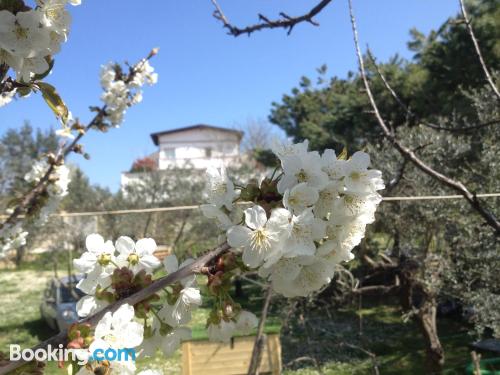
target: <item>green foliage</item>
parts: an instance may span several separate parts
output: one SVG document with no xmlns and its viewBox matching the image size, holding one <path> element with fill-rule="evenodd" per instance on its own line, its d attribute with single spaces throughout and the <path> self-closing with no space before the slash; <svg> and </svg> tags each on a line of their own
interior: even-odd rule
<svg viewBox="0 0 500 375">
<path fill-rule="evenodd" d="M 384 119 L 396 128 L 405 125 L 414 126 L 422 120 L 439 121 L 453 116 L 478 122 L 473 105 L 466 92 L 482 87 L 486 81 L 462 19 L 458 16 L 448 20 L 436 31 L 432 31 L 426 36 L 414 28 L 410 32 L 412 39 L 407 45 L 414 53 L 413 61 L 406 61 L 396 55 L 387 62 L 378 65 L 383 74 L 405 104 L 411 109 L 415 116 L 408 117 L 384 86 L 370 60 L 366 59 L 367 72 L 371 80 L 372 90 Z M 283 96 L 281 103 L 274 103 L 268 120 L 277 125 L 296 141 L 301 141 L 306 138 L 310 140 L 312 149 L 334 148 L 338 149 L 344 146 L 353 151 L 363 148 L 367 144 L 380 140 L 380 133 L 370 109 L 359 75 L 350 72 L 346 79 L 335 77 L 327 79 L 327 69 L 323 66 L 318 71 L 318 78 L 315 84 L 307 77 L 302 78 L 299 85 Z M 469 3 L 469 10 L 484 57 L 491 70 L 498 72 L 500 65 L 500 5 L 494 0 Z"/>
<path fill-rule="evenodd" d="M 22 127 L 7 130 L 0 140 L 0 196 L 4 201 L 27 185 L 24 180 L 24 175 L 31 170 L 34 160 L 41 158 L 45 154 L 56 151 L 58 143 L 55 133 L 52 129 L 45 132 L 39 129 L 35 130 L 27 121 Z"/>
</svg>

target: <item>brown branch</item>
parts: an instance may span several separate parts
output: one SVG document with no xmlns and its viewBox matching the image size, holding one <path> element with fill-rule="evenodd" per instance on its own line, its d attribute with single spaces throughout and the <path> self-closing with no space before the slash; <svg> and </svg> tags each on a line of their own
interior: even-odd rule
<svg viewBox="0 0 500 375">
<path fill-rule="evenodd" d="M 272 296 L 272 288 L 268 287 L 266 294 L 265 299 L 260 318 L 257 333 L 253 347 L 252 354 L 248 371 L 247 375 L 258 375 L 258 370 L 261 362 L 262 354 L 265 342 L 264 329 L 271 298 Z"/>
<path fill-rule="evenodd" d="M 375 296 L 384 295 L 394 294 L 396 293 L 400 290 L 400 286 L 395 284 L 393 285 L 373 285 L 361 287 L 356 289 L 352 290 L 352 293 L 356 295 L 377 295 Z"/>
<path fill-rule="evenodd" d="M 484 60 L 476 37 L 475 36 L 471 23 L 466 10 L 465 5 L 463 0 L 459 0 L 461 11 L 469 34 L 473 43 L 480 64 L 482 68 L 485 75 L 487 81 L 490 86 L 495 94 L 498 100 L 500 100 L 500 92 L 493 80 L 488 69 Z"/>
<path fill-rule="evenodd" d="M 167 286 L 183 279 L 193 274 L 200 273 L 203 267 L 222 254 L 231 248 L 226 242 L 210 251 L 192 263 L 180 269 L 175 272 L 156 280 L 147 287 L 135 293 L 124 299 L 115 302 L 97 313 L 82 320 L 78 323 L 86 323 L 92 326 L 96 325 L 106 313 L 115 311 L 124 304 L 134 305 L 146 299 Z M 33 351 L 42 348 L 46 349 L 50 345 L 54 347 L 60 344 L 66 345 L 68 339 L 66 330 L 65 330 L 39 344 L 32 348 Z M 7 365 L 0 368 L 0 375 L 5 375 L 23 365 L 26 361 L 20 360 L 11 362 Z"/>
<path fill-rule="evenodd" d="M 372 259 L 372 258 L 365 254 L 361 259 L 363 263 L 367 265 L 372 269 L 377 271 L 380 270 L 393 270 L 397 268 L 398 267 L 395 263 L 391 261 L 386 260 L 390 258 L 384 259 L 387 262 L 377 262 Z"/>
<path fill-rule="evenodd" d="M 364 84 L 365 89 L 378 124 L 382 130 L 385 136 L 390 142 L 400 153 L 403 157 L 413 163 L 419 169 L 426 174 L 459 193 L 466 199 L 473 209 L 477 211 L 480 215 L 495 231 L 497 235 L 500 235 L 500 222 L 493 213 L 478 200 L 475 194 L 471 193 L 460 181 L 456 181 L 435 170 L 415 155 L 413 151 L 402 144 L 390 130 L 386 124 L 380 113 L 369 84 L 359 44 L 358 33 L 352 5 L 352 0 L 348 0 L 353 36 L 360 74 Z"/>
<path fill-rule="evenodd" d="M 383 73 L 380 68 L 370 50 L 367 50 L 367 55 L 372 63 L 376 70 L 377 74 L 386 88 L 394 99 L 406 114 L 407 118 L 411 118 L 419 120 L 420 125 L 422 125 L 436 130 L 443 131 L 455 132 L 459 133 L 464 132 L 468 132 L 500 123 L 500 119 L 495 119 L 479 124 L 470 126 L 462 127 L 447 127 L 434 124 L 427 121 L 422 121 L 418 119 L 418 117 L 403 101 L 395 91 L 392 87 Z"/>
<path fill-rule="evenodd" d="M 288 29 L 287 34 L 289 35 L 297 24 L 304 22 L 310 23 L 315 26 L 320 26 L 313 18 L 323 10 L 332 0 L 322 0 L 308 12 L 300 16 L 292 17 L 282 12 L 280 14 L 281 18 L 272 20 L 261 14 L 258 15 L 260 22 L 256 24 L 240 28 L 231 24 L 219 5 L 216 0 L 211 0 L 211 1 L 215 8 L 213 15 L 216 19 L 222 22 L 224 28 L 228 29 L 229 34 L 237 37 L 243 34 L 249 35 L 254 32 L 264 29 L 283 28 Z"/>
</svg>

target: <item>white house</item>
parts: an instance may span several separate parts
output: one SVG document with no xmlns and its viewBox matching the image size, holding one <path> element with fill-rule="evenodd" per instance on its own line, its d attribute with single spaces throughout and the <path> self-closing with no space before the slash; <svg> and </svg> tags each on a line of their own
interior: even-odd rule
<svg viewBox="0 0 500 375">
<path fill-rule="evenodd" d="M 240 145 L 243 134 L 241 131 L 203 124 L 196 125 L 150 134 L 155 145 L 158 146 L 158 169 L 163 170 L 171 167 L 205 169 L 210 165 L 233 165 L 238 162 L 240 155 Z"/>
<path fill-rule="evenodd" d="M 205 170 L 209 165 L 222 166 L 236 166 L 241 163 L 240 144 L 244 133 L 241 131 L 204 124 L 198 124 L 190 126 L 154 133 L 150 135 L 154 143 L 159 149 L 148 158 L 154 163 L 154 170 L 166 170 L 170 168 L 176 168 L 200 170 Z M 127 172 L 121 174 L 121 183 L 122 189 L 127 185 L 131 183 L 141 183 L 142 178 L 144 172 Z"/>
</svg>

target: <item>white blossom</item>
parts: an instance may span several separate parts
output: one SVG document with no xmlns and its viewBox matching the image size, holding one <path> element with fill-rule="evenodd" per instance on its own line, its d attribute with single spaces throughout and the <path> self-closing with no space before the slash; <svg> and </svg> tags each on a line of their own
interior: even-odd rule
<svg viewBox="0 0 500 375">
<path fill-rule="evenodd" d="M 37 5 L 35 9 L 20 11 L 14 14 L 7 10 L 0 10 L 0 63 L 5 63 L 14 70 L 18 81 L 29 82 L 35 74 L 46 74 L 50 67 L 47 61 L 50 56 L 59 52 L 61 44 L 67 40 L 71 21 L 71 17 L 65 8 L 67 2 L 63 0 L 37 0 Z M 71 5 L 78 5 L 80 0 L 70 0 Z"/>
<path fill-rule="evenodd" d="M 24 58 L 33 58 L 43 51 L 47 50 L 49 43 L 49 32 L 41 27 L 42 15 L 40 12 L 33 10 L 18 12 L 15 15 L 9 11 L 5 10 L 0 10 L 0 47 L 12 54 Z"/>
<path fill-rule="evenodd" d="M 258 201 L 244 211 L 244 224 L 241 224 L 241 217 L 231 218 L 235 194 L 224 195 L 234 188 L 225 172 L 211 172 L 211 180 L 217 194 L 201 209 L 206 217 L 217 220 L 220 228 L 226 231 L 227 242 L 236 254 L 241 253 L 243 263 L 252 268 L 257 268 L 260 276 L 269 279 L 274 290 L 288 297 L 305 296 L 318 290 L 329 283 L 338 264 L 353 259 L 352 249 L 357 246 L 365 235 L 366 225 L 375 221 L 375 211 L 382 198 L 376 191 L 385 188 L 380 171 L 369 169 L 370 159 L 365 152 L 356 152 L 350 159 L 338 158 L 334 150 L 326 149 L 321 156 L 318 152 L 308 150 L 307 140 L 299 144 L 293 144 L 289 142 L 273 144 L 272 149 L 281 162 L 281 171 L 275 170 L 272 175 L 277 184 L 277 190 L 281 197 L 282 209 L 272 190 L 268 198 L 263 198 L 262 207 Z M 227 341 L 235 329 L 233 320 L 222 320 L 220 324 L 211 323 L 208 334 L 220 341 Z"/>
<path fill-rule="evenodd" d="M 150 85 L 157 83 L 158 76 L 147 60 L 142 60 L 132 68 L 130 79 L 125 81 L 116 74 L 117 65 L 113 63 L 109 63 L 105 65 L 101 66 L 100 81 L 103 91 L 101 99 L 106 105 L 105 113 L 107 118 L 113 126 L 118 127 L 123 121 L 127 108 L 142 101 L 142 93 L 141 88 L 146 82 Z"/>
<path fill-rule="evenodd" d="M 113 263 L 115 262 L 115 249 L 111 241 L 105 241 L 101 235 L 97 234 L 90 234 L 86 239 L 86 245 L 87 251 L 82 254 L 80 258 L 73 260 L 74 267 L 77 271 L 93 275 L 98 275 L 98 277 L 105 277 L 110 275 L 115 267 Z"/>
<path fill-rule="evenodd" d="M 148 369 L 146 370 L 141 371 L 136 375 L 163 375 L 163 372 L 159 370 L 154 369 Z"/>
<path fill-rule="evenodd" d="M 364 193 L 384 189 L 384 183 L 381 177 L 381 172 L 377 170 L 368 170 L 368 166 L 370 165 L 370 158 L 368 154 L 363 152 L 355 152 L 345 165 L 345 175 L 344 182 L 346 191 L 351 192 Z"/>
<path fill-rule="evenodd" d="M 86 317 L 95 313 L 101 310 L 110 304 L 105 300 L 97 298 L 95 295 L 86 295 L 79 300 L 76 305 L 76 310 L 79 317 Z"/>
<path fill-rule="evenodd" d="M 18 249 L 26 244 L 26 239 L 28 235 L 27 231 L 24 230 L 19 222 L 13 225 L 6 222 L 0 230 L 0 260 L 7 255 L 7 252 Z"/>
<path fill-rule="evenodd" d="M 163 263 L 164 267 L 168 274 L 173 273 L 182 268 L 194 262 L 195 259 L 189 258 L 184 261 L 179 265 L 177 257 L 173 253 L 164 258 Z M 188 287 L 195 284 L 196 279 L 195 275 L 191 275 L 179 280 L 184 287 Z"/>
<path fill-rule="evenodd" d="M 301 156 L 306 154 L 308 150 L 308 145 L 309 141 L 305 140 L 301 143 L 294 144 L 288 140 L 284 141 L 277 140 L 273 140 L 273 145 L 272 143 L 271 149 L 276 156 L 281 160 L 285 159 L 291 156 Z"/>
<path fill-rule="evenodd" d="M 320 219 L 315 218 L 312 212 L 312 208 L 304 210 L 300 215 L 292 217 L 292 227 L 290 235 L 287 239 L 284 248 L 285 248 L 284 255 L 287 257 L 314 255 L 316 248 L 314 241 L 322 239 L 325 235 L 326 223 Z"/>
<path fill-rule="evenodd" d="M 134 321 L 134 308 L 128 304 L 122 304 L 114 313 L 108 312 L 106 313 L 96 326 L 94 335 L 96 340 L 91 344 L 96 347 L 105 349 L 108 348 L 113 348 L 117 349 L 122 348 L 133 348 L 139 346 L 143 340 L 143 325 Z"/>
<path fill-rule="evenodd" d="M 160 261 L 154 254 L 157 248 L 156 242 L 151 238 L 146 238 L 138 240 L 136 244 L 130 237 L 122 236 L 115 242 L 115 247 L 119 254 L 116 259 L 118 264 L 121 266 L 126 266 L 134 272 L 135 274 L 142 270 L 144 270 L 150 274 L 162 263 Z"/>
<path fill-rule="evenodd" d="M 1 93 L 0 94 L 0 108 L 10 103 L 13 99 L 17 91 L 18 90 L 14 89 L 13 90 Z"/>
<path fill-rule="evenodd" d="M 191 319 L 193 310 L 200 306 L 202 302 L 200 290 L 194 287 L 186 287 L 180 291 L 175 304 L 171 305 L 167 303 L 159 310 L 158 314 L 164 321 L 166 323 L 172 327 L 176 327 L 187 324 Z"/>
<path fill-rule="evenodd" d="M 234 188 L 234 184 L 228 177 L 225 167 L 217 168 L 212 166 L 207 169 L 208 187 L 208 201 L 218 208 L 225 207 L 228 211 L 232 210 L 233 205 L 233 201 L 238 195 Z"/>
<path fill-rule="evenodd" d="M 169 332 L 164 335 L 160 334 L 158 328 L 155 332 L 154 335 L 148 338 L 145 338 L 140 348 L 142 350 L 141 355 L 148 357 L 151 357 L 155 355 L 157 350 L 160 349 L 163 353 L 167 357 L 172 355 L 180 346 L 181 342 L 187 340 L 191 338 L 191 330 L 186 327 L 174 327 Z"/>
<path fill-rule="evenodd" d="M 317 189 L 309 186 L 305 183 L 299 183 L 290 189 L 285 191 L 283 198 L 283 203 L 286 208 L 294 213 L 298 214 L 307 208 L 313 206 L 319 198 L 319 194 Z"/>
<path fill-rule="evenodd" d="M 227 233 L 227 241 L 233 248 L 243 248 L 243 259 L 244 263 L 253 268 L 257 267 L 275 252 L 279 251 L 283 245 L 283 241 L 290 229 L 289 219 L 290 215 L 289 211 L 282 209 L 274 209 L 268 221 L 265 209 L 257 205 L 245 210 L 245 222 L 246 226 L 240 225 L 231 227 Z"/>
<path fill-rule="evenodd" d="M 337 159 L 335 151 L 330 149 L 326 149 L 323 153 L 321 157 L 321 161 L 322 169 L 328 176 L 331 181 L 337 181 L 341 179 L 345 176 L 345 168 L 347 161 Z"/>
<path fill-rule="evenodd" d="M 249 334 L 253 331 L 252 330 L 256 328 L 258 323 L 258 318 L 252 313 L 248 311 L 244 310 L 241 310 L 236 319 L 236 328 L 238 332 L 245 335 Z"/>
<path fill-rule="evenodd" d="M 321 169 L 321 158 L 318 152 L 309 152 L 302 155 L 292 155 L 282 160 L 282 166 L 284 174 L 278 183 L 278 191 L 282 194 L 287 190 L 299 183 L 305 183 L 309 186 L 314 188 L 321 189 L 328 183 L 328 175 Z"/>
<path fill-rule="evenodd" d="M 222 319 L 218 324 L 210 323 L 207 329 L 208 336 L 210 341 L 228 343 L 237 331 L 236 323 L 232 321 L 226 321 Z"/>
<path fill-rule="evenodd" d="M 304 257 L 289 263 L 299 266 L 294 269 L 296 275 L 293 279 L 291 275 L 287 275 L 283 272 L 271 274 L 272 285 L 274 290 L 286 297 L 289 298 L 300 296 L 306 296 L 313 292 L 318 290 L 322 287 L 330 282 L 334 272 L 334 266 L 330 263 L 319 257 Z M 297 269 L 300 272 L 296 273 Z"/>
</svg>

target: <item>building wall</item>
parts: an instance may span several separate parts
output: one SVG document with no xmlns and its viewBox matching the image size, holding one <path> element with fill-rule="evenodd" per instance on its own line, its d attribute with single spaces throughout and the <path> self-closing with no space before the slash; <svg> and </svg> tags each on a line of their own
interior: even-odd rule
<svg viewBox="0 0 500 375">
<path fill-rule="evenodd" d="M 240 139 L 237 134 L 211 129 L 194 129 L 192 130 L 160 136 L 158 141 L 159 145 L 159 163 L 158 167 L 162 170 L 171 167 L 204 169 L 211 165 L 233 165 L 238 162 L 240 154 Z"/>
</svg>

